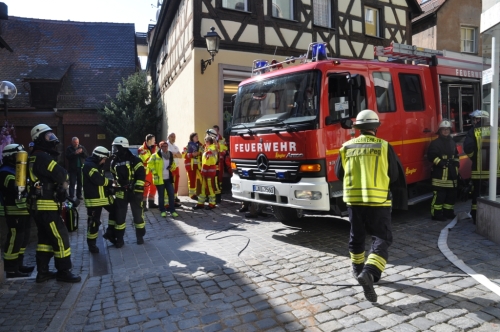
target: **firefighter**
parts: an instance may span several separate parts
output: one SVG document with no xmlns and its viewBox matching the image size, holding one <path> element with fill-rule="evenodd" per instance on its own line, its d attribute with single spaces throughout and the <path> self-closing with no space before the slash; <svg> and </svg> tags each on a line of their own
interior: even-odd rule
<svg viewBox="0 0 500 332">
<path fill-rule="evenodd" d="M 437 134 L 439 135 L 438 138 L 432 141 L 428 149 L 427 154 L 428 160 L 433 163 L 431 174 L 434 197 L 431 204 L 431 214 L 433 220 L 442 221 L 455 218 L 454 207 L 457 197 L 457 188 L 459 161 L 457 146 L 451 135 L 451 130 L 452 126 L 451 121 L 446 119 L 441 121 Z"/>
<path fill-rule="evenodd" d="M 152 175 L 147 167 L 147 163 L 152 155 L 157 152 L 157 147 L 155 143 L 155 136 L 152 134 L 148 134 L 145 138 L 145 140 L 142 146 L 138 148 L 138 152 L 139 156 L 143 163 L 146 172 L 146 176 L 145 181 L 149 183 L 149 186 L 145 187 L 144 191 L 143 200 L 144 201 L 143 205 L 145 210 L 147 210 L 146 203 L 146 199 L 148 203 L 148 208 L 158 208 L 154 201 L 155 197 L 157 191 L 152 179 Z M 158 203 L 161 204 L 161 202 Z"/>
<path fill-rule="evenodd" d="M 128 148 L 129 144 L 128 140 L 123 137 L 116 137 L 112 144 L 112 153 L 114 157 L 111 163 L 111 170 L 120 189 L 115 192 L 115 207 L 116 225 L 108 225 L 105 238 L 114 243 L 116 248 L 120 248 L 125 244 L 123 239 L 126 226 L 125 221 L 129 202 L 131 208 L 136 235 L 137 244 L 144 244 L 143 238 L 146 232 L 143 211 L 143 194 L 145 183 L 145 169 L 140 159 L 132 154 Z"/>
<path fill-rule="evenodd" d="M 34 145 L 28 164 L 30 183 L 29 188 L 28 207 L 33 215 L 38 229 L 38 242 L 36 252 L 36 260 L 38 273 L 35 281 L 39 283 L 54 278 L 59 281 L 73 283 L 81 281 L 81 277 L 72 273 L 71 251 L 68 232 L 60 215 L 61 203 L 67 199 L 68 179 L 67 171 L 61 166 L 57 164 L 55 160 L 59 154 L 56 150 L 56 145 L 60 142 L 50 127 L 45 124 L 40 124 L 31 129 L 31 135 Z M 49 263 L 53 255 L 57 273 L 49 271 Z"/>
<path fill-rule="evenodd" d="M 490 137 L 489 114 L 488 112 L 480 110 L 475 110 L 471 115 L 473 127 L 468 131 L 463 145 L 464 151 L 472 161 L 471 170 L 471 177 L 473 186 L 472 191 L 472 204 L 470 214 L 474 224 L 476 223 L 477 203 L 477 199 L 481 193 L 481 182 L 489 179 L 489 141 Z M 500 174 L 498 170 L 496 171 L 497 178 Z M 499 187 L 497 179 L 497 192 Z"/>
<path fill-rule="evenodd" d="M 84 201 L 87 208 L 87 244 L 91 253 L 99 253 L 99 249 L 96 245 L 96 241 L 101 223 L 100 218 L 103 207 L 108 211 L 110 220 L 108 224 L 115 224 L 113 209 L 113 199 L 110 195 L 110 191 L 113 181 L 106 178 L 103 173 L 103 167 L 106 161 L 110 156 L 109 150 L 102 146 L 98 146 L 93 150 L 92 155 L 85 160 L 82 170 L 83 187 L 85 194 Z"/>
<path fill-rule="evenodd" d="M 203 145 L 199 141 L 198 135 L 199 134 L 195 133 L 190 134 L 190 139 L 187 145 L 183 150 L 184 162 L 188 177 L 188 194 L 191 199 L 196 200 L 198 199 L 197 194 L 197 180 L 202 178 L 200 172 L 202 163 L 201 159 L 203 152 Z"/>
<path fill-rule="evenodd" d="M 201 172 L 202 178 L 202 186 L 200 194 L 198 197 L 198 204 L 192 209 L 200 209 L 204 208 L 204 204 L 208 195 L 208 200 L 209 204 L 206 207 L 207 210 L 215 209 L 216 205 L 216 175 L 218 163 L 218 154 L 216 146 L 214 137 L 208 134 L 205 138 L 205 150 L 202 156 L 202 168 Z"/>
<path fill-rule="evenodd" d="M 347 203 L 351 226 L 349 248 L 352 263 L 353 275 L 363 288 L 365 297 L 369 302 L 376 302 L 378 298 L 372 283 L 379 281 L 388 259 L 388 249 L 392 242 L 391 219 L 391 198 L 390 184 L 396 182 L 402 173 L 398 166 L 399 160 L 392 147 L 388 142 L 375 136 L 380 123 L 378 116 L 373 110 L 363 110 L 357 116 L 353 127 L 361 131 L 360 136 L 352 139 L 342 145 L 335 168 L 336 174 L 339 180 L 343 180 L 344 195 L 343 199 Z M 366 229 L 372 234 L 372 244 L 371 249 L 365 264 L 365 245 Z M 402 186 L 407 187 L 403 178 Z"/>
<path fill-rule="evenodd" d="M 174 188 L 173 184 L 174 180 L 173 172 L 177 167 L 174 161 L 174 154 L 168 150 L 170 147 L 167 141 L 163 141 L 159 143 L 160 149 L 157 153 L 153 154 L 148 163 L 148 167 L 153 175 L 154 184 L 158 186 L 159 202 L 165 202 L 165 191 L 167 192 L 168 198 L 168 210 L 173 218 L 179 217 L 176 211 Z M 166 206 L 160 203 L 159 208 L 162 217 L 166 217 Z"/>
<path fill-rule="evenodd" d="M 228 153 L 228 147 L 226 143 L 225 138 L 220 134 L 220 130 L 218 125 L 213 125 L 213 129 L 216 133 L 216 140 L 218 152 L 218 165 L 217 180 L 217 184 L 218 188 L 217 189 L 218 192 L 216 196 L 216 202 L 221 204 L 221 198 L 223 181 L 225 166 L 225 158 L 229 158 Z"/>
<path fill-rule="evenodd" d="M 28 267 L 23 265 L 24 253 L 30 237 L 30 217 L 26 202 L 26 190 L 20 193 L 16 184 L 16 178 L 21 174 L 16 174 L 16 157 L 19 152 L 24 153 L 27 162 L 27 152 L 23 151 L 23 146 L 18 144 L 9 144 L 3 149 L 2 156 L 2 165 L 0 168 L 0 189 L 1 195 L 0 199 L 4 202 L 5 207 L 1 207 L 5 215 L 8 231 L 4 248 L 4 265 L 7 278 L 26 277 L 34 270 L 33 266 Z M 23 181 L 26 182 L 26 168 L 22 171 L 17 171 L 24 175 Z"/>
</svg>

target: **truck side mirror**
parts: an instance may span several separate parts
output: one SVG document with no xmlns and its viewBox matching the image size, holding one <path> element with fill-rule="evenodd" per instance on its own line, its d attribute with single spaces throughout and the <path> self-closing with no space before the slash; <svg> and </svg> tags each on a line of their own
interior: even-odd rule
<svg viewBox="0 0 500 332">
<path fill-rule="evenodd" d="M 340 123 L 342 128 L 345 129 L 351 129 L 353 124 L 353 122 L 351 118 L 343 118 Z"/>
</svg>

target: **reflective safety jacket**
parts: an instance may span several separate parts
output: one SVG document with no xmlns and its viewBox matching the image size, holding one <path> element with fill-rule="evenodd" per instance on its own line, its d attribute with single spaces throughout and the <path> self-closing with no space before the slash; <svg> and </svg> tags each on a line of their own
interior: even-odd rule
<svg viewBox="0 0 500 332">
<path fill-rule="evenodd" d="M 145 166 L 146 174 L 150 173 L 148 167 L 147 169 L 147 164 L 152 155 L 156 153 L 157 151 L 157 146 L 153 145 L 150 149 L 147 145 L 145 141 L 142 146 L 138 148 L 138 153 L 139 157 L 143 163 L 144 168 Z"/>
<path fill-rule="evenodd" d="M 34 150 L 29 158 L 28 167 L 30 182 L 29 194 L 30 204 L 27 208 L 40 211 L 55 211 L 59 210 L 59 205 L 55 199 L 55 194 L 58 187 L 63 185 L 68 179 L 67 171 L 55 161 L 53 155 L 41 150 Z M 36 185 L 38 184 L 41 189 L 39 194 L 37 194 Z"/>
<path fill-rule="evenodd" d="M 201 168 L 202 160 L 201 162 L 203 151 L 203 145 L 199 142 L 194 142 L 190 141 L 184 149 L 182 154 L 184 159 L 184 164 L 187 171 L 195 171 Z M 196 156 L 193 156 L 194 151 L 200 153 Z"/>
<path fill-rule="evenodd" d="M 161 148 L 157 153 L 153 154 L 148 163 L 148 169 L 152 172 L 154 185 L 164 185 L 163 172 L 164 166 L 163 153 Z M 168 155 L 169 163 L 169 179 L 172 180 L 173 176 L 171 172 L 175 170 L 177 167 L 174 161 L 173 154 L 169 151 L 167 151 Z"/>
<path fill-rule="evenodd" d="M 125 156 L 117 157 L 111 162 L 111 171 L 115 178 L 117 185 L 124 188 L 128 190 L 132 190 L 137 193 L 143 193 L 145 184 L 145 180 L 146 172 L 142 162 L 139 158 L 135 156 L 128 150 Z"/>
<path fill-rule="evenodd" d="M 201 169 L 202 176 L 212 178 L 216 176 L 216 174 L 218 166 L 218 154 L 217 149 L 215 144 L 210 144 L 212 145 L 207 145 L 204 152 L 202 156 L 202 171 Z"/>
<path fill-rule="evenodd" d="M 391 206 L 391 200 L 390 183 L 396 181 L 399 175 L 397 162 L 397 157 L 392 148 L 385 140 L 367 134 L 363 134 L 358 137 L 344 143 L 339 152 L 339 157 L 336 164 L 336 174 L 339 179 L 343 179 L 344 194 L 343 199 L 349 205 L 378 206 Z"/>
<path fill-rule="evenodd" d="M 489 166 L 490 156 L 490 127 L 488 126 L 483 127 L 479 124 L 468 131 L 463 145 L 464 151 L 472 161 L 471 172 L 471 179 L 488 179 L 490 172 Z M 500 177 L 500 169 L 496 169 L 496 176 Z M 500 168 L 500 162 L 496 166 Z M 499 161 L 500 159 L 500 152 L 498 155 Z M 500 141 L 500 131 L 499 134 L 499 143 Z"/>
<path fill-rule="evenodd" d="M 26 202 L 26 195 L 19 200 L 18 199 L 18 190 L 15 184 L 15 170 L 13 166 L 4 164 L 0 168 L 0 190 L 2 197 L 3 206 L 0 207 L 3 213 L 5 211 L 7 216 L 29 215 Z"/>
<path fill-rule="evenodd" d="M 217 142 L 218 146 L 217 149 L 219 153 L 220 156 L 223 157 L 227 154 L 228 148 L 227 144 L 223 136 L 219 134 L 218 133 L 218 138 Z M 221 159 L 223 159 L 222 157 Z"/>
<path fill-rule="evenodd" d="M 112 203 L 106 191 L 106 187 L 110 186 L 110 181 L 105 177 L 102 170 L 102 166 L 99 165 L 99 159 L 91 156 L 85 160 L 82 170 L 82 180 L 83 190 L 85 194 L 84 199 L 86 207 L 91 207 L 106 206 Z"/>
<path fill-rule="evenodd" d="M 451 136 L 444 136 L 440 135 L 437 139 L 433 140 L 430 144 L 427 153 L 428 160 L 433 163 L 431 174 L 432 182 L 433 186 L 449 188 L 453 188 L 457 187 L 459 160 L 457 145 Z"/>
</svg>

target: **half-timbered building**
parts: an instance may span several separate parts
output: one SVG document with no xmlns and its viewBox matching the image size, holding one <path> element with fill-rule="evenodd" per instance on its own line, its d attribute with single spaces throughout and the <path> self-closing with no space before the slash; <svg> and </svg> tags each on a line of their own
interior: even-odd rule
<svg viewBox="0 0 500 332">
<path fill-rule="evenodd" d="M 191 132 L 198 132 L 201 140 L 207 129 L 217 124 L 227 133 L 231 120 L 231 96 L 236 93 L 238 84 L 250 75 L 253 60 L 260 59 L 283 61 L 286 57 L 303 55 L 311 42 L 326 42 L 330 57 L 374 59 L 373 47 L 379 45 L 387 46 L 392 42 L 411 44 L 411 19 L 421 13 L 417 0 L 223 0 L 164 0 L 159 10 L 156 25 L 148 34 L 149 53 L 147 68 L 161 98 L 164 115 L 162 127 L 164 140 L 169 132 L 176 132 L 178 145 L 185 146 Z M 202 65 L 210 56 L 206 48 L 205 36 L 212 26 L 220 37 L 220 48 L 214 59 L 202 73 Z"/>
</svg>

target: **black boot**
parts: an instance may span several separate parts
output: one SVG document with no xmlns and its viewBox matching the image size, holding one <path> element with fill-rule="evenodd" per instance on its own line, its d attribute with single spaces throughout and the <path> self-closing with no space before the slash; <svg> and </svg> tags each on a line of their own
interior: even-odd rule
<svg viewBox="0 0 500 332">
<path fill-rule="evenodd" d="M 368 301 L 373 302 L 377 302 L 377 295 L 375 291 L 373 286 L 374 278 L 369 272 L 365 271 L 364 271 L 359 274 L 359 275 L 357 279 L 359 284 L 363 287 L 365 297 Z"/>
<path fill-rule="evenodd" d="M 103 238 L 111 242 L 112 244 L 116 244 L 117 242 L 116 238 L 113 231 L 108 227 L 104 235 L 103 234 Z"/>
<path fill-rule="evenodd" d="M 23 273 L 29 273 L 33 272 L 34 268 L 34 266 L 24 266 L 23 263 L 24 258 L 24 254 L 19 254 L 18 261 L 19 271 Z"/>
<path fill-rule="evenodd" d="M 92 240 L 87 240 L 88 245 L 90 253 L 99 253 L 99 249 L 96 244 L 96 240 L 94 239 Z"/>
<path fill-rule="evenodd" d="M 158 206 L 159 205 L 155 204 L 154 200 L 148 200 L 148 207 L 149 209 L 154 208 L 158 208 Z"/>
<path fill-rule="evenodd" d="M 58 271 L 56 276 L 56 280 L 58 281 L 72 283 L 76 283 L 81 281 L 81 277 L 76 275 L 72 274 L 70 270 L 67 270 L 63 271 Z"/>
<path fill-rule="evenodd" d="M 444 209 L 444 216 L 448 219 L 454 219 L 456 216 L 453 210 L 449 209 Z"/>
<path fill-rule="evenodd" d="M 47 281 L 51 279 L 55 279 L 56 277 L 56 272 L 54 272 L 50 271 L 48 265 L 48 261 L 46 262 L 41 259 L 37 257 L 36 261 L 38 273 L 37 272 L 36 281 L 37 283 L 41 283 Z"/>
<path fill-rule="evenodd" d="M 221 198 L 221 194 L 216 194 L 216 204 L 220 204 L 222 200 Z"/>
<path fill-rule="evenodd" d="M 137 244 L 140 245 L 144 244 L 144 240 L 143 238 L 145 234 L 145 229 L 137 229 L 136 227 L 136 232 Z"/>
<path fill-rule="evenodd" d="M 7 271 L 6 274 L 6 278 L 10 279 L 11 278 L 16 278 L 27 277 L 31 275 L 28 273 L 24 273 L 17 270 L 18 271 L 13 271 L 11 272 Z"/>
<path fill-rule="evenodd" d="M 432 216 L 432 220 L 439 221 L 447 221 L 447 219 L 444 215 L 442 210 L 436 210 L 435 212 L 434 210 L 434 215 Z"/>
</svg>

